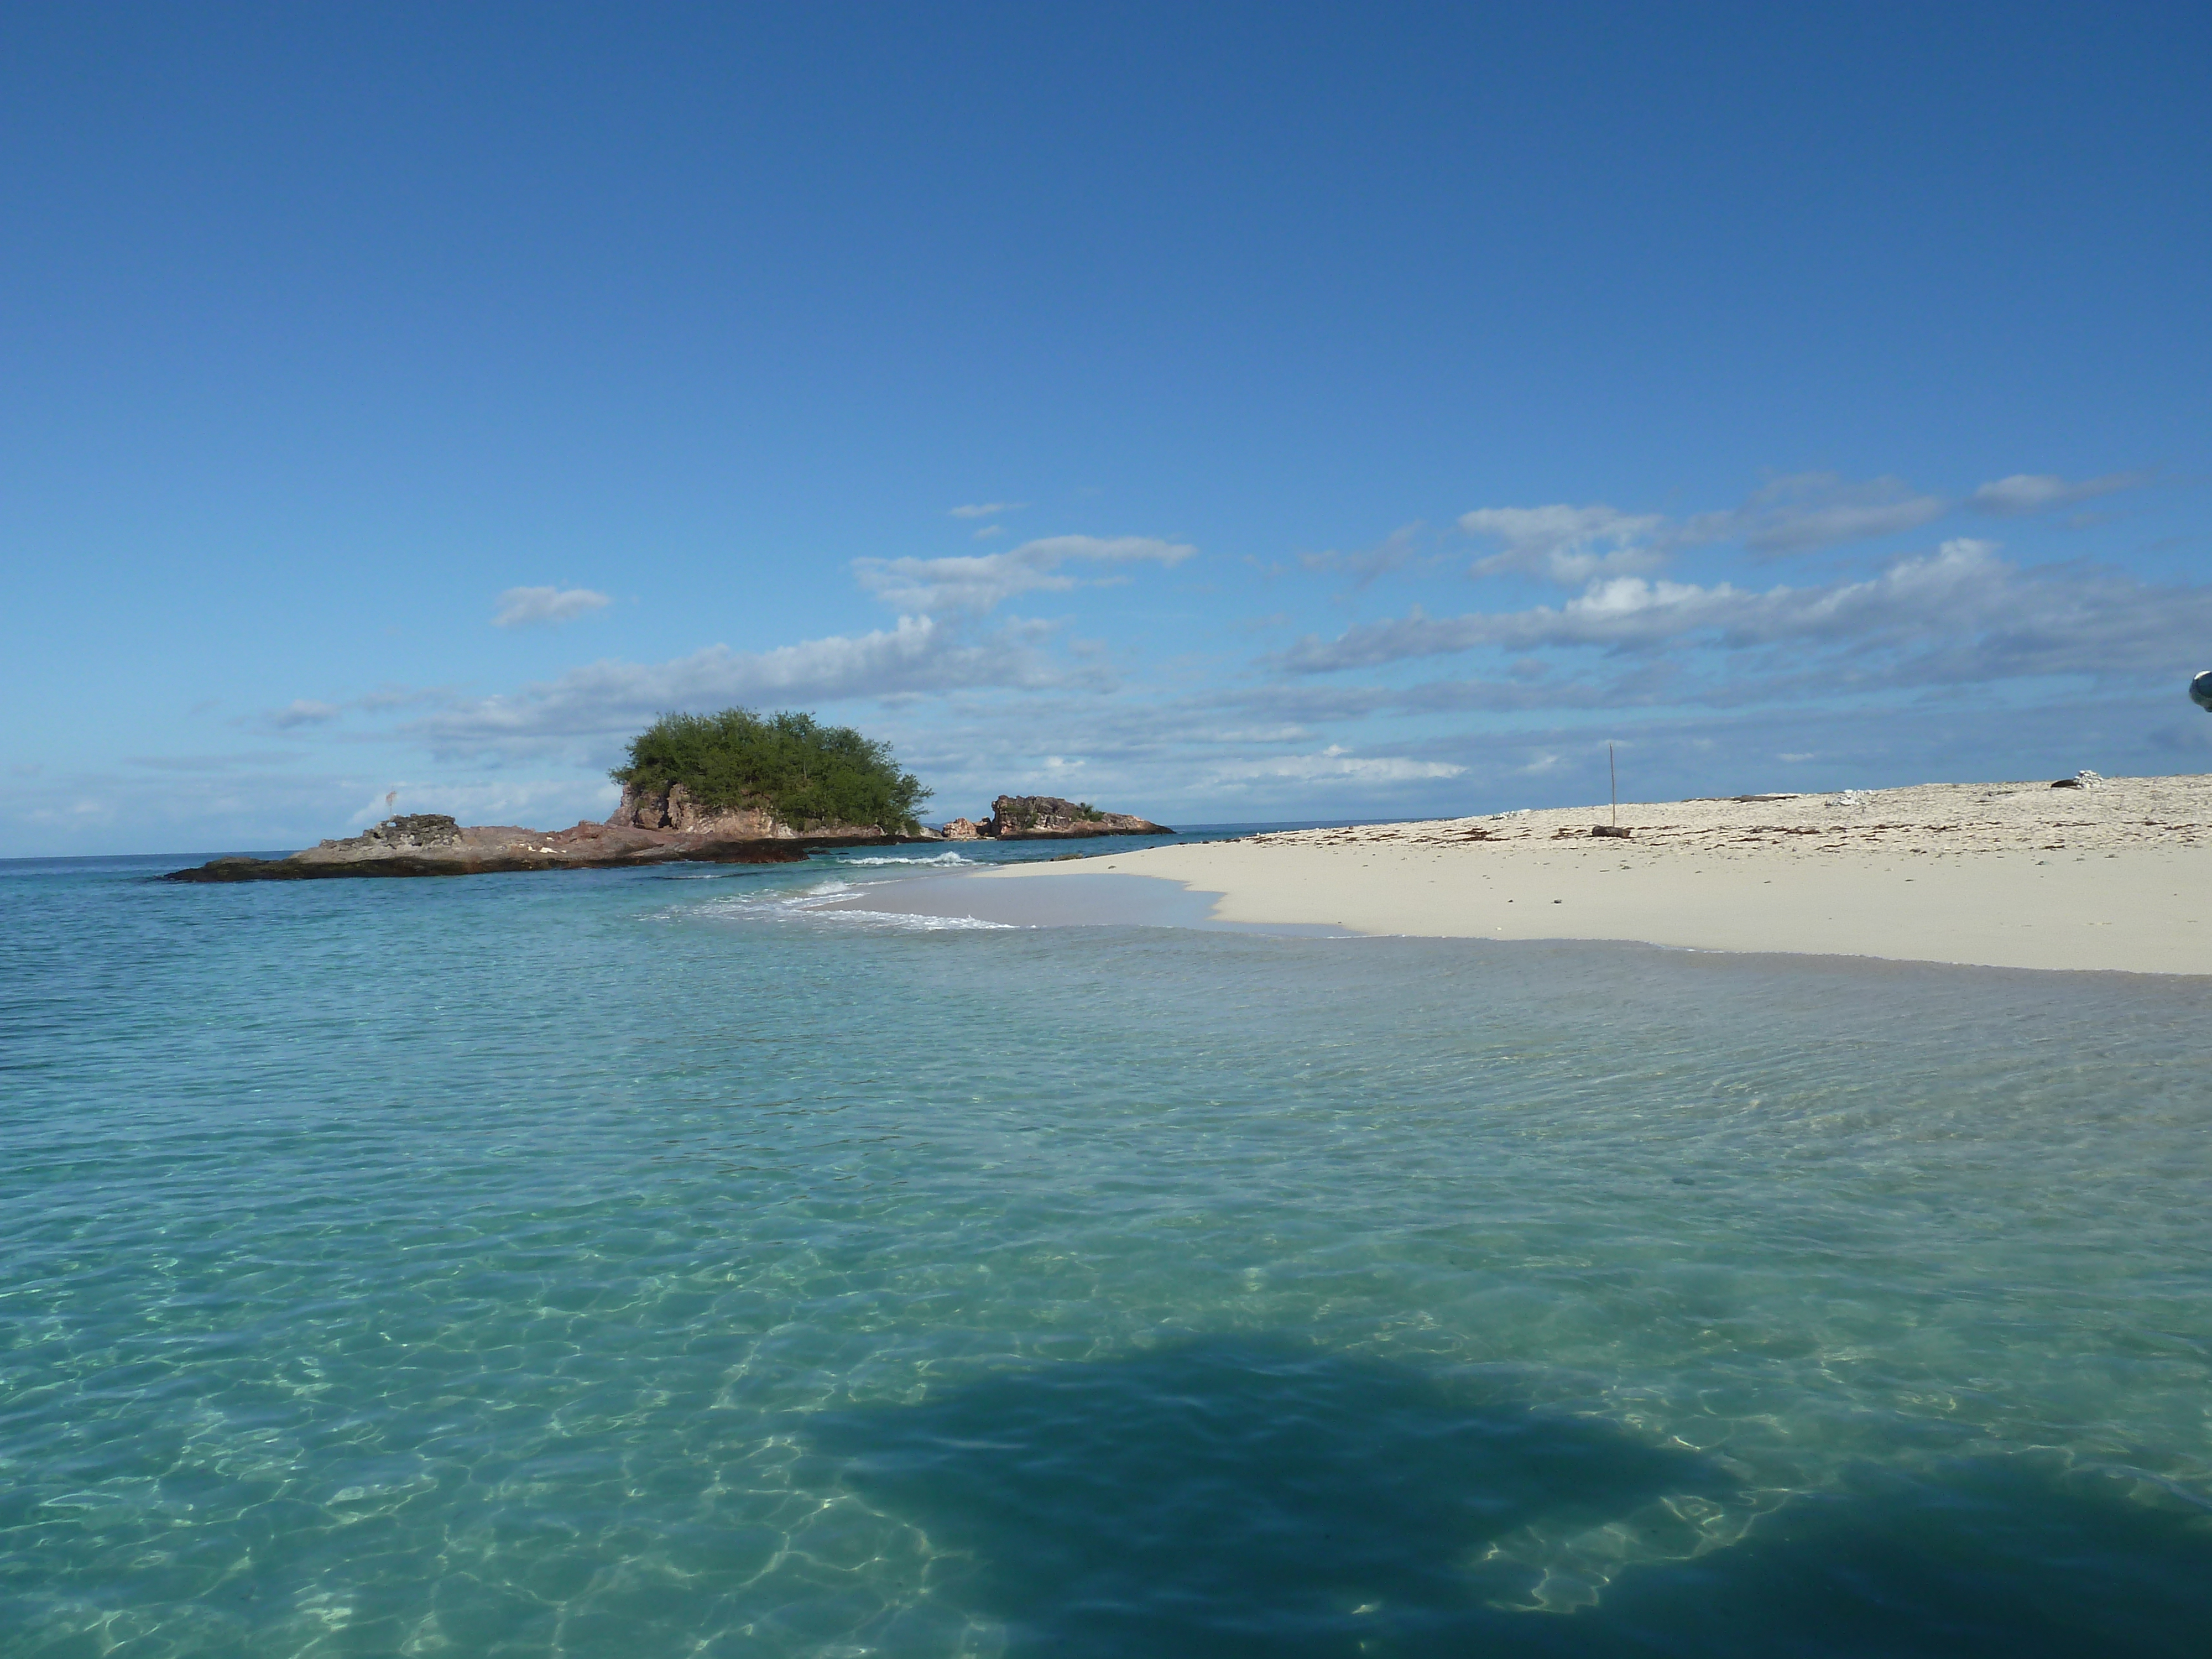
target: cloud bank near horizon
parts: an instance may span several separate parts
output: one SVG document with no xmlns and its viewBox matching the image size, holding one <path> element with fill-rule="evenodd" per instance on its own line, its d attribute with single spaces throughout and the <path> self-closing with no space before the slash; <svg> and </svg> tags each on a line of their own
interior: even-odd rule
<svg viewBox="0 0 2212 1659">
<path fill-rule="evenodd" d="M 1662 572 L 1723 543 L 1754 557 L 1826 549 L 1907 531 L 1960 509 L 2019 517 L 2142 485 L 2150 475 L 2133 471 L 2072 482 L 2051 475 L 2011 474 L 1949 500 L 1886 477 L 1855 483 L 1823 472 L 1787 475 L 1759 488 L 1737 508 L 1674 519 L 1597 504 L 1479 507 L 1458 516 L 1456 532 L 1493 546 L 1467 568 L 1475 578 L 1524 577 L 1581 590 L 1563 602 L 1437 615 L 1421 605 L 1253 655 L 1207 702 L 1255 711 L 1301 704 L 1319 725 L 1371 721 L 1380 715 L 1514 714 L 1601 707 L 1713 707 L 2065 677 L 2105 681 L 2154 672 L 2212 629 L 2212 589 L 2157 584 L 2083 563 L 2027 568 L 2002 557 L 2000 543 L 1964 535 L 1889 560 L 1873 574 L 1814 583 L 1680 580 Z M 1030 698 L 1070 693 L 1173 704 L 1145 686 L 1128 691 L 1102 647 L 1068 639 L 1060 623 L 987 619 L 1012 602 L 1176 568 L 1200 555 L 1194 544 L 1149 537 L 1058 535 L 982 556 L 854 559 L 850 568 L 860 589 L 901 614 L 891 627 L 746 653 L 716 645 L 655 664 L 602 659 L 503 694 L 449 700 L 393 732 L 443 757 L 536 754 L 627 731 L 660 709 L 729 702 L 898 702 L 986 691 Z M 1302 569 L 1351 575 L 1356 590 L 1421 562 L 1418 521 L 1364 555 L 1302 555 Z M 1382 673 L 1425 659 L 1500 658 L 1486 673 L 1414 684 L 1355 685 L 1316 700 L 1295 689 L 1320 678 Z M 304 697 L 271 720 L 286 729 L 332 721 L 341 706 Z M 1270 757 L 1253 758 L 1253 775 L 1287 775 Z M 1397 775 L 1373 768 L 1344 773 L 1378 782 Z"/>
<path fill-rule="evenodd" d="M 2023 570 L 2000 559 L 1997 543 L 1959 537 L 1926 555 L 1899 559 L 1870 578 L 1802 586 L 1782 584 L 1759 590 L 1626 575 L 1601 575 L 1564 605 L 1432 617 L 1416 606 L 1404 617 L 1350 627 L 1331 640 L 1309 635 L 1273 659 L 1288 675 L 1315 676 L 1474 652 L 1594 651 L 1613 661 L 1632 660 L 1646 670 L 1703 649 L 1727 677 L 1748 674 L 1767 696 L 1838 693 L 1884 687 L 1984 683 L 2064 675 L 2105 678 L 2154 672 L 2212 635 L 2212 587 L 2149 585 L 2124 573 L 2071 565 Z"/>
<path fill-rule="evenodd" d="M 1729 509 L 1671 514 L 1593 502 L 1476 507 L 1433 529 L 1413 520 L 1362 551 L 1301 554 L 1287 563 L 1204 557 L 1195 543 L 1149 536 L 1052 535 L 986 554 L 854 558 L 854 588 L 895 614 L 884 625 L 750 650 L 715 643 L 654 661 L 606 656 L 491 693 L 391 685 L 351 697 L 325 687 L 243 723 L 309 755 L 317 744 L 383 755 L 418 807 L 433 797 L 490 811 L 497 802 L 592 805 L 623 740 L 660 711 L 729 706 L 819 707 L 891 738 L 951 807 L 1008 787 L 1064 790 L 1079 774 L 1091 797 L 1257 812 L 1328 801 L 1347 816 L 1465 808 L 1471 791 L 1572 786 L 1604 734 L 1709 766 L 1753 742 L 1769 765 L 1868 764 L 1876 731 L 1894 755 L 1927 748 L 1899 720 L 1984 732 L 1984 751 L 2065 724 L 2057 711 L 2137 708 L 2136 750 L 2198 762 L 2197 728 L 2156 715 L 2156 686 L 2212 635 L 2212 586 L 2150 580 L 2087 558 L 2029 562 L 1990 538 L 1964 533 L 1895 545 L 1949 515 L 1978 514 L 2020 525 L 2153 482 L 2142 471 L 2079 478 L 2016 472 L 1946 496 L 1886 477 L 1856 483 L 1819 472 L 1772 478 Z M 1101 605 L 1138 618 L 1187 572 L 1209 592 L 1228 580 L 1317 583 L 1354 617 L 1268 644 L 1221 617 L 1200 653 L 1168 660 L 1138 638 L 1091 638 Z M 593 590 L 542 587 L 501 593 L 501 627 L 554 624 L 607 608 Z M 1817 555 L 1824 574 L 1775 580 L 1772 561 Z M 223 760 L 210 757 L 199 810 L 219 810 Z M 1411 586 L 1420 598 L 1360 617 L 1386 588 Z M 299 799 L 334 799 L 338 785 L 302 786 Z M 356 815 L 382 795 L 353 781 Z M 1291 619 L 1279 611 L 1253 625 L 1263 635 Z M 284 769 L 265 754 L 252 764 L 274 778 Z M 1449 605 L 1453 587 L 1492 602 Z M 1972 700 L 2014 710 L 2008 725 Z"/>
</svg>

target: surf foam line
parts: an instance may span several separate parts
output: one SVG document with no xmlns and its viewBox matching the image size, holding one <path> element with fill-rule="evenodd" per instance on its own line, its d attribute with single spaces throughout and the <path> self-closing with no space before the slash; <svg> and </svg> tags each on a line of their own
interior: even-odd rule
<svg viewBox="0 0 2212 1659">
<path fill-rule="evenodd" d="M 859 883 L 830 878 L 800 891 L 774 894 L 754 893 L 708 899 L 687 913 L 726 918 L 745 917 L 786 922 L 848 923 L 880 931 L 914 933 L 1007 930 L 1014 925 L 968 915 L 925 915 L 872 908 L 851 902 L 859 896 L 896 886 L 896 880 Z"/>
<path fill-rule="evenodd" d="M 921 857 L 874 856 L 846 858 L 840 861 L 847 866 L 963 867 L 981 867 L 981 861 L 969 859 L 956 852 L 949 851 L 941 854 Z"/>
</svg>

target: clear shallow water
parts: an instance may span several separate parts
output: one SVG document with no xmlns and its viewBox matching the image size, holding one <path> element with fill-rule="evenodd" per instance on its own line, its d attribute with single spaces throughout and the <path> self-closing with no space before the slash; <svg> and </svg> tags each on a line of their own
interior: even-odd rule
<svg viewBox="0 0 2212 1659">
<path fill-rule="evenodd" d="M 800 867 L 179 889 L 127 862 L 0 866 L 0 1648 L 12 1655 L 1370 1654 L 2191 1653 L 2212 1623 L 2212 1221 L 2205 1204 L 2210 993 L 2203 982 L 1706 957 L 1622 947 L 1282 939 L 1159 929 L 1006 930 L 816 911 L 811 893 L 907 872 L 852 860 Z"/>
</svg>

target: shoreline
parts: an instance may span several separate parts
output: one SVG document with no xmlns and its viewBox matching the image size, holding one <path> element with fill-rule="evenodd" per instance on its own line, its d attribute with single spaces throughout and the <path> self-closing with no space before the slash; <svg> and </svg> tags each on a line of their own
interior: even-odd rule
<svg viewBox="0 0 2212 1659">
<path fill-rule="evenodd" d="M 1063 865 L 1006 867 L 872 890 L 852 908 L 913 914 L 963 914 L 1018 925 L 1193 925 L 1368 936 L 1601 940 L 1744 953 L 1816 954 L 2003 968 L 2212 975 L 2212 776 L 2094 780 L 2078 790 L 2033 782 L 1917 786 L 1900 790 L 1621 805 L 1622 838 L 1590 836 L 1605 805 L 1334 830 L 1275 832 L 1235 841 L 1094 854 L 1079 875 Z"/>
</svg>

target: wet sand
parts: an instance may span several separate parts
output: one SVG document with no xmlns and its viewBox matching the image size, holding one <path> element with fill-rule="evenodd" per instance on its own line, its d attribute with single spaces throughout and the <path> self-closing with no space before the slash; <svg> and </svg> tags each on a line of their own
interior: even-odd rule
<svg viewBox="0 0 2212 1659">
<path fill-rule="evenodd" d="M 2212 974 L 2212 776 L 2094 781 L 2086 788 L 2051 789 L 2047 781 L 1925 786 L 1887 791 L 1620 805 L 1625 838 L 1593 838 L 1591 826 L 1610 822 L 1606 806 L 1259 836 L 1242 840 L 1094 854 L 1076 875 L 1065 866 L 1003 868 L 870 891 L 866 908 L 958 907 L 926 910 L 1028 925 L 1060 921 L 1272 927 L 1351 934 L 1624 940 L 1717 951 L 1831 954 L 2039 969 Z"/>
</svg>

